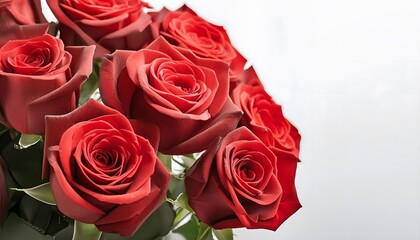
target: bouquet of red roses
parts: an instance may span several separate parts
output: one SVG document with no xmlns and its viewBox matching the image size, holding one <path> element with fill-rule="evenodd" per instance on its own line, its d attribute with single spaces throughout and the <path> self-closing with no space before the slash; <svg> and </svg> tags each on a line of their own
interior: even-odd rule
<svg viewBox="0 0 420 240">
<path fill-rule="evenodd" d="M 284 221 L 301 207 L 297 195 L 294 182 L 299 155 L 300 136 L 296 128 L 283 116 L 282 109 L 267 93 L 252 67 L 245 68 L 247 61 L 232 45 L 226 32 L 222 27 L 209 23 L 185 5 L 174 12 L 164 8 L 158 12 L 142 0 L 46 0 L 58 23 L 48 23 L 42 14 L 40 0 L 0 0 L 0 144 L 0 239 L 93 239 L 193 239 L 233 239 L 232 228 L 265 229 L 276 230 Z"/>
</svg>

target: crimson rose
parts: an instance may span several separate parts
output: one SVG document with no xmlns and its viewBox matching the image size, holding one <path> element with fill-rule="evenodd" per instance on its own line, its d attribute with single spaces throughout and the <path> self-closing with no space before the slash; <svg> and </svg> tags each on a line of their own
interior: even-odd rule
<svg viewBox="0 0 420 240">
<path fill-rule="evenodd" d="M 228 65 L 221 61 L 196 57 L 190 50 L 170 45 L 164 38 L 158 38 L 146 48 L 136 52 L 128 51 L 118 51 L 104 59 L 100 73 L 100 90 L 104 103 L 125 114 L 132 119 L 140 119 L 157 124 L 160 129 L 160 139 L 159 151 L 168 154 L 182 154 L 202 151 L 218 136 L 223 136 L 235 128 L 241 115 L 240 111 L 232 102 L 228 94 L 229 81 L 228 76 Z"/>
<path fill-rule="evenodd" d="M 230 66 L 231 74 L 232 79 L 241 74 L 243 70 L 246 60 L 232 45 L 226 32 L 223 27 L 212 24 L 200 17 L 193 11 L 185 5 L 176 11 L 170 11 L 164 8 L 160 12 L 150 13 L 153 20 L 152 27 L 152 31 L 155 38 L 162 35 L 169 39 L 173 44 L 190 49 L 192 51 L 198 56 L 206 58 L 217 59 L 227 62 Z"/>
<path fill-rule="evenodd" d="M 47 0 L 48 5 L 60 23 L 60 37 L 66 45 L 97 45 L 95 57 L 100 57 L 117 49 L 137 50 L 142 47 L 145 43 L 150 42 L 150 30 L 148 27 L 151 21 L 149 16 L 141 10 L 148 5 L 140 0 L 94 0 L 90 1 L 80 0 Z"/>
<path fill-rule="evenodd" d="M 46 117 L 46 139 L 45 148 L 51 168 L 50 175 L 51 187 L 59 209 L 68 217 L 86 223 L 95 224 L 100 231 L 118 233 L 123 236 L 129 236 L 133 235 L 150 214 L 161 205 L 165 198 L 169 183 L 170 175 L 162 164 L 157 158 L 155 151 L 148 140 L 134 133 L 133 127 L 123 115 L 116 111 L 91 100 L 74 111 L 66 115 Z M 158 137 L 158 133 L 152 131 L 148 127 L 147 134 L 152 142 Z"/>
<path fill-rule="evenodd" d="M 200 220 L 217 229 L 245 227 L 250 229 L 261 228 L 275 230 L 289 217 L 301 207 L 297 197 L 294 182 L 297 162 L 293 155 L 284 152 L 280 155 L 276 156 L 258 137 L 251 133 L 249 129 L 242 127 L 228 134 L 225 138 L 214 143 L 197 161 L 188 171 L 185 180 L 185 185 L 190 205 Z"/>
<path fill-rule="evenodd" d="M 71 111 L 76 108 L 79 96 L 81 84 L 87 79 L 92 70 L 92 59 L 94 51 L 94 46 L 84 47 L 68 47 L 64 48 L 62 41 L 49 35 L 45 35 L 29 39 L 10 41 L 0 48 L 0 123 L 13 128 L 20 132 L 28 134 L 44 134 L 44 116 L 50 114 L 63 114 Z"/>
<path fill-rule="evenodd" d="M 244 113 L 240 121 L 241 125 L 248 127 L 256 135 L 268 146 L 276 148 L 278 150 L 292 153 L 297 159 L 299 155 L 300 135 L 295 127 L 284 117 L 281 106 L 275 103 L 272 98 L 268 95 L 263 86 L 254 81 L 256 84 L 253 86 L 242 84 L 238 85 L 232 92 L 232 98 L 234 102 Z"/>
</svg>

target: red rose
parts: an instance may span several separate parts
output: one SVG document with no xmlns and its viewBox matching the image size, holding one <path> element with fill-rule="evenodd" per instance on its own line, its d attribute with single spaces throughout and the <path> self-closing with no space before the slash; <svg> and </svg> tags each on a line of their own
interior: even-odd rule
<svg viewBox="0 0 420 240">
<path fill-rule="evenodd" d="M 231 132 L 223 139 L 218 141 L 204 153 L 187 173 L 185 180 L 185 185 L 190 205 L 200 220 L 217 229 L 245 227 L 250 229 L 261 228 L 275 230 L 289 217 L 301 207 L 297 197 L 294 182 L 297 163 L 293 155 L 284 152 L 280 155 L 276 156 L 258 137 L 251 133 L 249 129 L 242 127 Z"/>
<path fill-rule="evenodd" d="M 231 84 L 230 88 L 231 90 L 235 89 L 238 85 L 242 83 L 247 85 L 256 86 L 263 86 L 253 66 L 250 67 L 242 72 L 237 78 L 233 79 L 231 79 Z"/>
<path fill-rule="evenodd" d="M 231 74 L 231 78 L 238 76 L 243 70 L 246 60 L 232 45 L 224 28 L 210 23 L 200 17 L 193 11 L 185 5 L 176 11 L 170 11 L 164 8 L 159 12 L 151 14 L 153 20 L 152 27 L 152 31 L 156 39 L 160 34 L 171 40 L 173 44 L 190 49 L 192 51 L 197 55 L 201 57 L 221 60 L 227 62 L 230 66 Z"/>
<path fill-rule="evenodd" d="M 59 210 L 71 218 L 85 223 L 94 224 L 101 231 L 105 232 L 118 233 L 123 236 L 129 236 L 133 235 L 150 214 L 161 205 L 165 198 L 169 183 L 170 175 L 162 164 L 157 158 L 155 151 L 148 140 L 135 134 L 129 121 L 120 113 L 94 101 L 90 100 L 79 108 L 66 115 L 46 117 L 46 143 L 45 148 L 51 168 L 50 173 L 50 184 Z M 150 139 L 155 138 L 159 135 L 156 132 L 150 135 Z"/>
<path fill-rule="evenodd" d="M 63 114 L 71 111 L 76 108 L 80 90 L 80 85 L 86 80 L 92 69 L 92 58 L 94 50 L 94 46 L 86 47 L 67 47 L 65 50 L 62 41 L 49 35 L 45 35 L 29 39 L 10 41 L 0 48 L 0 108 L 2 115 L 0 113 L 0 123 L 13 128 L 20 132 L 28 134 L 44 134 L 44 116 L 50 114 Z"/>
<path fill-rule="evenodd" d="M 3 171 L 5 171 L 8 169 L 7 168 L 4 163 L 2 158 L 0 156 L 0 223 L 2 222 L 7 215 L 8 209 L 8 201 L 7 188 Z M 2 169 L 4 168 L 5 170 Z"/>
<path fill-rule="evenodd" d="M 146 48 L 136 52 L 124 51 L 118 51 L 104 59 L 100 73 L 100 90 L 104 103 L 120 111 L 132 119 L 141 119 L 156 124 L 160 129 L 160 142 L 159 151 L 169 154 L 182 154 L 202 151 L 218 136 L 223 136 L 235 128 L 241 114 L 239 110 L 232 102 L 228 95 L 228 67 L 226 63 L 215 60 L 199 58 L 186 49 L 173 46 L 160 37 Z"/>
<path fill-rule="evenodd" d="M 2 25 L 0 29 L 0 47 L 4 45 L 8 40 L 23 39 L 38 36 L 45 34 L 48 28 L 48 24 L 46 20 L 42 14 L 40 0 L 0 0 L 0 22 Z"/>
<path fill-rule="evenodd" d="M 47 22 L 45 18 L 42 13 L 41 3 L 40 0 L 0 0 L 0 19 L 2 19 L 2 28 L 17 24 L 20 25 L 29 25 L 39 23 L 45 23 Z"/>
<path fill-rule="evenodd" d="M 149 6 L 140 0 L 95 0 L 90 1 L 78 0 L 47 0 L 48 5 L 60 23 L 60 37 L 66 45 L 97 45 L 95 57 L 100 57 L 117 49 L 136 50 L 142 47 L 145 43 L 150 42 L 150 30 L 148 27 L 151 21 L 149 16 L 142 11 L 142 7 Z"/>
<path fill-rule="evenodd" d="M 281 106 L 275 103 L 271 97 L 267 94 L 262 85 L 251 86 L 244 84 L 240 84 L 232 91 L 232 98 L 234 102 L 244 113 L 240 121 L 241 125 L 248 127 L 256 135 L 267 145 L 279 149 L 277 150 L 291 152 L 297 159 L 299 155 L 300 135 L 297 130 L 283 115 Z"/>
</svg>

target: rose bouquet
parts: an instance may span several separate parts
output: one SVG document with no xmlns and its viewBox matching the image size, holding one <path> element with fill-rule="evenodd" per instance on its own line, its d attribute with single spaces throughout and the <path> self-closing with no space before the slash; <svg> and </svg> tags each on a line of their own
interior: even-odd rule
<svg viewBox="0 0 420 240">
<path fill-rule="evenodd" d="M 225 30 L 203 19 L 186 6 L 174 11 L 163 9 L 158 11 L 148 4 L 139 0 L 46 0 L 58 23 L 47 23 L 41 11 L 40 0 L 0 0 L 0 7 L 0 124 L 0 239 L 220 239 L 233 239 L 232 228 L 265 229 L 275 230 L 289 217 L 301 207 L 297 195 L 294 182 L 299 155 L 300 136 L 297 130 L 283 115 L 281 106 L 275 103 L 265 90 L 254 69 L 245 67 L 246 59 L 233 47 Z"/>
</svg>

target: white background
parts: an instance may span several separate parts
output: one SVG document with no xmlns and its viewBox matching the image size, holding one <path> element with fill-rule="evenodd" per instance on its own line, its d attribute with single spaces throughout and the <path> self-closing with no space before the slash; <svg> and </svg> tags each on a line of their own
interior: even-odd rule
<svg viewBox="0 0 420 240">
<path fill-rule="evenodd" d="M 302 136 L 301 157 L 296 180 L 298 191 L 303 207 L 275 232 L 260 230 L 236 230 L 237 240 L 420 240 L 420 28 L 420 1 L 416 0 L 215 0 L 208 1 L 192 0 L 186 3 L 200 15 L 213 23 L 225 26 L 234 44 L 255 67 L 267 90 L 283 107 L 285 114 L 298 128 Z M 171 10 L 181 6 L 183 2 L 172 0 L 149 0 L 156 6 L 166 4 Z"/>
</svg>

